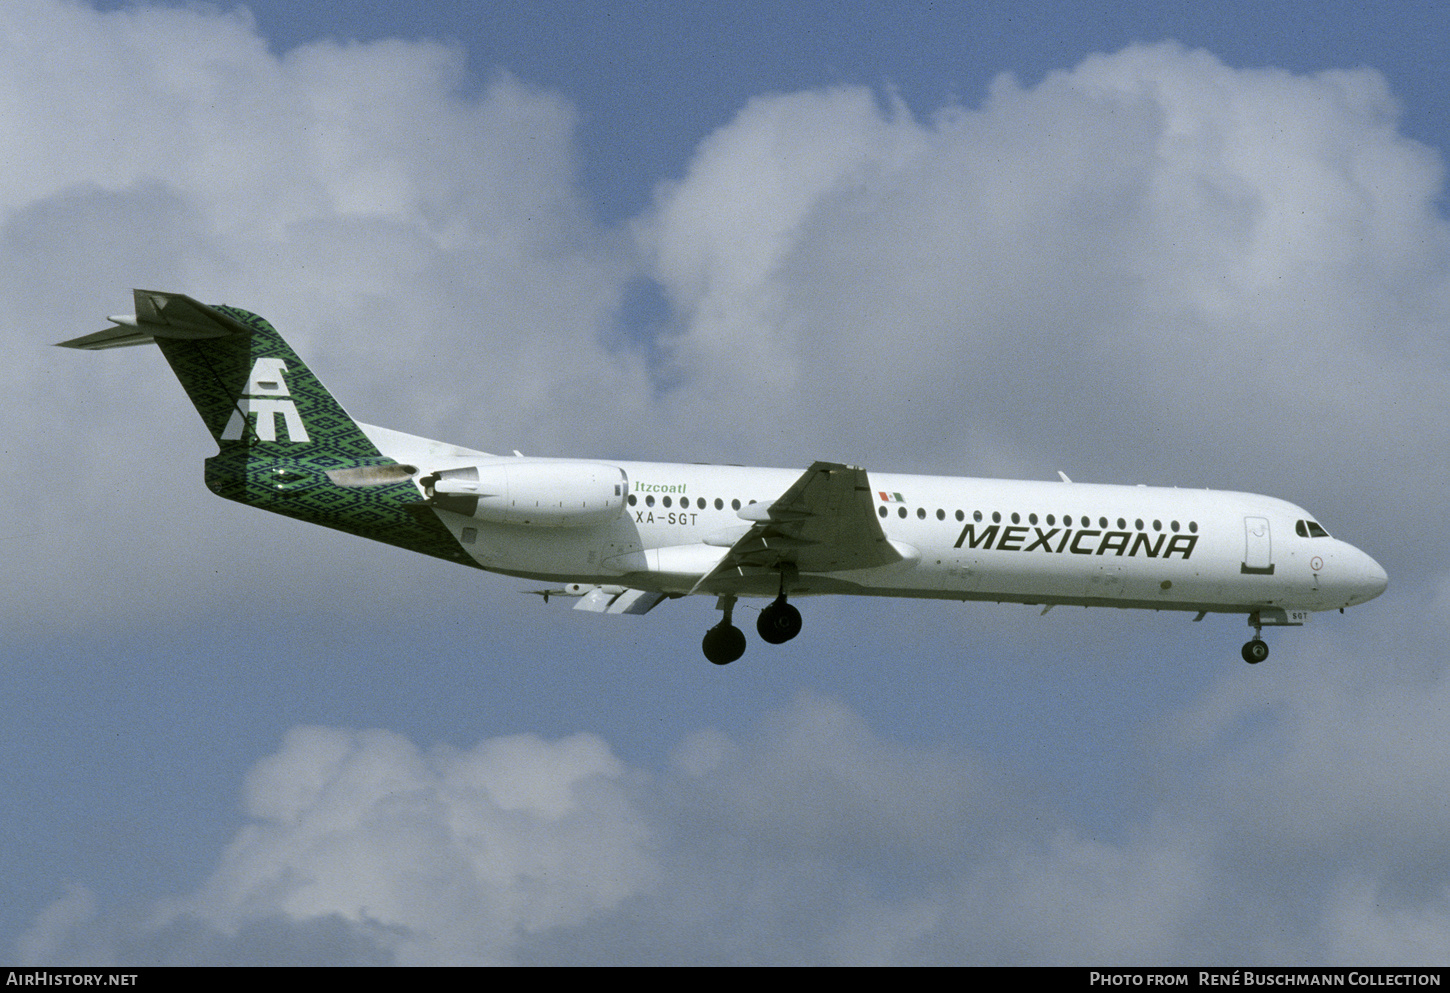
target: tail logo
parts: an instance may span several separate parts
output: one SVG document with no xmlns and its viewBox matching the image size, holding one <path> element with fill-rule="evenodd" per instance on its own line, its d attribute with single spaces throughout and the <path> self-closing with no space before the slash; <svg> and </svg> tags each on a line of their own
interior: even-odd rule
<svg viewBox="0 0 1450 993">
<path fill-rule="evenodd" d="M 276 422 L 279 415 L 282 419 L 288 442 L 307 443 L 310 439 L 283 377 L 286 366 L 284 360 L 273 358 L 258 358 L 253 366 L 244 395 L 237 400 L 226 426 L 221 435 L 222 441 L 235 441 L 241 439 L 251 417 L 255 415 L 255 433 L 258 440 L 264 442 L 277 442 Z"/>
</svg>

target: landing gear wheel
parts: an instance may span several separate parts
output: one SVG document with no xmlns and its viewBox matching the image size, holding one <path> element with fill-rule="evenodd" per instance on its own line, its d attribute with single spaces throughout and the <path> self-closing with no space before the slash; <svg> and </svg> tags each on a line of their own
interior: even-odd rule
<svg viewBox="0 0 1450 993">
<path fill-rule="evenodd" d="M 744 653 L 746 646 L 745 634 L 728 622 L 723 622 L 707 630 L 702 642 L 702 649 L 707 660 L 716 665 L 726 665 L 740 658 Z"/>
<path fill-rule="evenodd" d="M 802 628 L 802 619 L 799 611 L 781 596 L 761 611 L 757 623 L 757 629 L 761 639 L 771 644 L 782 644 L 796 637 Z"/>
<path fill-rule="evenodd" d="M 1269 654 L 1269 647 L 1263 640 L 1256 638 L 1245 643 L 1241 653 L 1244 661 L 1250 664 L 1257 664 L 1265 660 Z"/>
</svg>

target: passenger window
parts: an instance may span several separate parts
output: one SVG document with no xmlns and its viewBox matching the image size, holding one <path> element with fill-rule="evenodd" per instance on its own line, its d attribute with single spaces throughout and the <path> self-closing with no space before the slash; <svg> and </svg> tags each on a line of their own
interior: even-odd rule
<svg viewBox="0 0 1450 993">
<path fill-rule="evenodd" d="M 886 506 L 882 506 L 878 508 L 879 517 L 886 518 L 888 514 Z"/>
</svg>

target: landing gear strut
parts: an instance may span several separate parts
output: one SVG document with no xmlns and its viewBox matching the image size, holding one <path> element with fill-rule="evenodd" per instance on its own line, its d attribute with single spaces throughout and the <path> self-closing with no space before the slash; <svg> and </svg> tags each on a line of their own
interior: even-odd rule
<svg viewBox="0 0 1450 993">
<path fill-rule="evenodd" d="M 802 629 L 802 619 L 798 610 L 786 601 L 787 585 L 796 577 L 796 567 L 790 563 L 782 563 L 778 566 L 779 574 L 778 598 L 762 610 L 758 618 L 757 629 L 761 638 L 769 644 L 782 644 L 796 637 Z"/>
<path fill-rule="evenodd" d="M 1259 621 L 1259 616 L 1256 612 L 1250 616 L 1249 622 L 1255 629 L 1255 637 L 1244 644 L 1241 654 L 1245 662 L 1252 665 L 1262 662 L 1269 656 L 1269 646 L 1261 638 L 1262 625 Z"/>
<path fill-rule="evenodd" d="M 706 631 L 702 644 L 702 648 L 707 660 L 716 665 L 725 665 L 738 659 L 743 655 L 746 645 L 745 635 L 732 622 L 733 608 L 737 598 L 733 596 L 721 596 L 717 602 L 717 606 L 723 613 L 722 620 L 715 626 Z"/>
</svg>

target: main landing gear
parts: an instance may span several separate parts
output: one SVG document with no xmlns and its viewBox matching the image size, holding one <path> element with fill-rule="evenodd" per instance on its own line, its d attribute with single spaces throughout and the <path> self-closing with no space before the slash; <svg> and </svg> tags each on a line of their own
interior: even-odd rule
<svg viewBox="0 0 1450 993">
<path fill-rule="evenodd" d="M 715 626 L 707 630 L 702 642 L 702 648 L 707 660 L 716 665 L 726 665 L 742 656 L 746 646 L 745 634 L 732 624 L 733 608 L 737 598 L 733 596 L 720 596 L 716 606 L 723 611 L 722 620 Z"/>
<path fill-rule="evenodd" d="M 723 614 L 721 621 L 706 632 L 701 646 L 707 660 L 717 665 L 725 665 L 741 657 L 746 647 L 745 635 L 732 624 L 732 614 L 737 597 L 723 594 L 716 603 Z M 801 613 L 786 599 L 786 571 L 782 569 L 780 591 L 776 599 L 761 611 L 757 623 L 757 630 L 762 640 L 770 644 L 782 644 L 796 637 L 802 629 Z"/>
<path fill-rule="evenodd" d="M 794 638 L 800 633 L 802 626 L 802 618 L 800 612 L 786 601 L 786 596 L 782 592 L 773 602 L 761 611 L 757 623 L 757 629 L 761 639 L 771 644 L 782 644 Z"/>
</svg>

